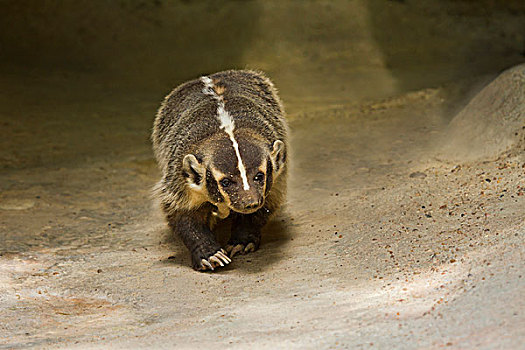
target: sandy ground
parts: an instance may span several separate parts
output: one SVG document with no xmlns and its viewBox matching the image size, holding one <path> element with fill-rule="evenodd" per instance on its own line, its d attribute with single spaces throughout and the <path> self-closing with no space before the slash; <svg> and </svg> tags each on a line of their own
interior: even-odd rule
<svg viewBox="0 0 525 350">
<path fill-rule="evenodd" d="M 298 104 L 289 105 L 293 152 L 289 195 L 284 211 L 266 228 L 260 251 L 235 258 L 231 265 L 214 273 L 197 273 L 190 268 L 188 252 L 171 235 L 150 197 L 150 189 L 159 176 L 151 153 L 148 134 L 160 96 L 126 92 L 103 94 L 105 88 L 76 76 L 74 88 L 68 76 L 25 77 L 20 73 L 1 78 L 5 88 L 0 105 L 2 131 L 0 189 L 0 348 L 187 348 L 220 346 L 230 348 L 520 348 L 525 342 L 525 222 L 525 174 L 522 148 L 515 148 L 494 159 L 463 163 L 436 156 L 436 150 L 447 135 L 454 92 L 463 89 L 460 83 L 402 94 L 393 98 L 352 103 L 309 103 L 307 109 Z"/>
</svg>

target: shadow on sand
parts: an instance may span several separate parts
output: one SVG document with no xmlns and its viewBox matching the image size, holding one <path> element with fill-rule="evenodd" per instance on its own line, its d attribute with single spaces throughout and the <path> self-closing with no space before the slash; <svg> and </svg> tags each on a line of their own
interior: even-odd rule
<svg viewBox="0 0 525 350">
<path fill-rule="evenodd" d="M 284 215 L 279 215 L 272 219 L 263 229 L 261 246 L 258 251 L 245 255 L 235 255 L 231 264 L 223 268 L 215 270 L 214 273 L 230 273 L 233 271 L 238 270 L 243 273 L 260 273 L 266 270 L 270 266 L 280 261 L 287 243 L 291 240 L 292 234 L 292 226 Z M 191 260 L 190 255 L 179 237 L 174 234 L 167 228 L 161 233 L 162 237 L 161 242 L 166 245 L 171 254 L 161 261 L 163 264 L 176 265 L 183 267 L 191 268 Z M 226 220 L 218 225 L 215 230 L 218 241 L 224 246 L 228 238 L 231 225 L 230 220 Z"/>
</svg>

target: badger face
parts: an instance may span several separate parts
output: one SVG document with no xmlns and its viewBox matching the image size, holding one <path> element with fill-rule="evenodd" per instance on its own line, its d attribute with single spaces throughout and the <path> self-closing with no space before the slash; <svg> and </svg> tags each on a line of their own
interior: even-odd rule
<svg viewBox="0 0 525 350">
<path fill-rule="evenodd" d="M 254 140 L 238 139 L 238 149 L 236 149 L 228 139 L 214 141 L 208 148 L 208 153 L 200 157 L 190 154 L 186 155 L 183 161 L 183 169 L 190 190 L 205 196 L 206 200 L 217 207 L 216 215 L 223 218 L 229 215 L 230 210 L 244 214 L 254 213 L 263 207 L 265 199 L 271 188 L 273 183 L 282 170 L 285 162 L 284 142 L 277 140 L 269 147 L 262 142 L 258 142 Z"/>
</svg>

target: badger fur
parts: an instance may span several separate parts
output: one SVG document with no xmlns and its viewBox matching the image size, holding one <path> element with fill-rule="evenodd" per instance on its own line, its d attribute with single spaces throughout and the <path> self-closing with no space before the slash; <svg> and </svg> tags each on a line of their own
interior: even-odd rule
<svg viewBox="0 0 525 350">
<path fill-rule="evenodd" d="M 272 82 L 260 72 L 231 70 L 217 73 L 184 83 L 171 92 L 164 100 L 155 119 L 152 137 L 154 151 L 162 176 L 155 189 L 170 226 L 180 237 L 191 253 L 193 268 L 197 270 L 211 270 L 229 264 L 236 253 L 247 253 L 258 249 L 261 237 L 261 229 L 280 206 L 284 199 L 286 188 L 288 133 L 283 107 Z M 228 217 L 232 219 L 231 237 L 224 249 L 218 244 L 212 231 L 214 222 Z"/>
</svg>

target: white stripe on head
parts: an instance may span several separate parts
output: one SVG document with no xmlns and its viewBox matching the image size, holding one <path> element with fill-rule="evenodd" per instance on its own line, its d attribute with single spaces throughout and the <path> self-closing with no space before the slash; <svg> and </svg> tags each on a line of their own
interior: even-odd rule
<svg viewBox="0 0 525 350">
<path fill-rule="evenodd" d="M 204 76 L 199 79 L 203 82 L 204 86 L 203 90 L 202 92 L 207 95 L 213 96 L 215 98 L 216 95 L 213 89 L 213 83 L 212 79 L 206 76 Z"/>
<path fill-rule="evenodd" d="M 246 190 L 251 189 L 248 182 L 246 170 L 242 161 L 240 153 L 238 144 L 234 136 L 234 130 L 235 126 L 234 121 L 231 115 L 225 110 L 225 106 L 224 102 L 223 97 L 217 94 L 214 89 L 214 85 L 212 79 L 208 77 L 204 76 L 199 79 L 203 82 L 204 86 L 202 91 L 203 93 L 212 97 L 218 102 L 217 111 L 217 116 L 219 120 L 220 124 L 220 128 L 224 130 L 228 135 L 231 141 L 237 157 L 238 163 L 237 167 L 240 173 L 243 183 L 243 189 Z"/>
</svg>

